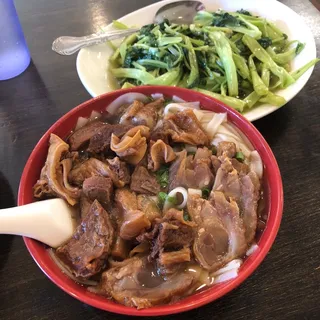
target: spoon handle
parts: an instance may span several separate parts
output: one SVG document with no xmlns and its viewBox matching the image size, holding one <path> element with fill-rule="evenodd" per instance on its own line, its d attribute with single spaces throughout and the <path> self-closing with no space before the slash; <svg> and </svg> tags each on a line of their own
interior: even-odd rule
<svg viewBox="0 0 320 320">
<path fill-rule="evenodd" d="M 63 243 L 71 237 L 75 229 L 75 220 L 72 216 L 73 211 L 68 206 L 64 200 L 60 199 L 53 199 L 49 200 L 41 201 L 26 205 L 0 210 L 0 234 L 8 234 L 24 236 L 33 238 L 47 244 L 52 247 L 57 247 Z"/>
<path fill-rule="evenodd" d="M 93 34 L 81 37 L 77 37 L 63 36 L 58 38 L 53 42 L 52 46 L 52 50 L 61 55 L 70 55 L 85 47 L 102 43 L 106 41 L 120 38 L 125 37 L 138 31 L 140 29 L 134 28 L 136 29 L 117 30 L 113 31 L 109 31 L 105 33 L 99 34 Z"/>
</svg>

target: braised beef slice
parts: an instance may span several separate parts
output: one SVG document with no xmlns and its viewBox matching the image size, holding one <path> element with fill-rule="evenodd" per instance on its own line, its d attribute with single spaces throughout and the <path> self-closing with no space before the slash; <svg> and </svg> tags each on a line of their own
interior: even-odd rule
<svg viewBox="0 0 320 320">
<path fill-rule="evenodd" d="M 236 201 L 240 210 L 240 215 L 243 220 L 246 233 L 246 238 L 248 243 L 252 242 L 256 231 L 257 223 L 257 208 L 260 195 L 259 191 L 260 189 L 260 182 L 255 172 L 251 171 L 247 173 L 249 169 L 248 166 L 239 164 L 225 155 L 218 158 L 221 164 L 217 172 L 214 185 L 212 189 L 214 191 L 222 191 L 226 196 L 231 198 Z M 235 163 L 236 167 L 233 166 Z"/>
<path fill-rule="evenodd" d="M 145 213 L 139 210 L 129 210 L 124 213 L 123 220 L 122 224 L 120 228 L 120 237 L 126 240 L 132 240 L 136 237 L 142 232 L 146 229 L 150 228 L 151 224 L 147 217 Z"/>
<path fill-rule="evenodd" d="M 212 173 L 211 155 L 211 151 L 205 147 L 203 148 L 198 148 L 195 156 L 189 155 L 188 157 L 185 149 L 177 154 L 177 158 L 172 164 L 169 171 L 169 190 L 172 190 L 177 187 L 181 186 L 187 188 L 195 188 L 200 189 L 207 188 L 211 188 L 213 183 L 214 177 Z"/>
<path fill-rule="evenodd" d="M 106 124 L 90 138 L 90 141 L 89 146 L 87 150 L 90 152 L 94 153 L 98 153 L 109 149 L 111 141 L 111 137 L 112 133 L 118 137 L 121 138 L 127 131 L 133 127 L 132 125 L 114 124 Z"/>
<path fill-rule="evenodd" d="M 254 239 L 257 227 L 258 220 L 257 213 L 258 201 L 260 197 L 260 182 L 258 176 L 252 171 L 247 174 L 248 175 L 243 175 L 240 179 L 241 198 L 239 202 L 240 211 L 243 221 L 245 229 L 245 236 L 248 243 L 251 243 Z"/>
<path fill-rule="evenodd" d="M 239 208 L 236 202 L 231 198 L 227 198 L 224 193 L 218 191 L 214 191 L 210 201 L 216 209 L 218 214 L 226 229 L 229 235 L 230 243 L 229 241 L 228 260 L 230 261 L 237 257 L 241 257 L 245 252 L 247 248 L 247 242 L 245 238 L 245 228 L 242 220 L 240 214 Z"/>
<path fill-rule="evenodd" d="M 109 176 L 109 170 L 110 172 L 109 166 L 105 163 L 99 160 L 94 158 L 91 158 L 87 160 L 74 166 L 72 170 L 70 172 L 68 176 L 69 181 L 73 184 L 78 186 L 82 186 L 83 182 L 88 178 L 95 176 L 102 176 L 106 177 Z"/>
<path fill-rule="evenodd" d="M 177 156 L 175 160 L 171 165 L 169 171 L 169 190 L 173 190 L 175 188 L 180 186 L 183 187 L 187 187 L 186 183 L 185 174 L 185 169 L 187 154 L 187 152 L 188 151 L 184 150 L 176 154 Z"/>
<path fill-rule="evenodd" d="M 91 204 L 92 206 L 92 201 L 82 192 L 81 191 L 80 202 L 80 211 L 81 219 L 85 219 L 84 218 L 90 210 Z"/>
<path fill-rule="evenodd" d="M 120 237 L 118 230 L 115 242 L 111 252 L 111 256 L 117 260 L 122 260 L 126 259 L 129 255 L 129 253 L 131 245 L 130 241 L 124 240 L 124 239 Z"/>
<path fill-rule="evenodd" d="M 236 169 L 232 165 L 231 159 L 225 155 L 218 157 L 221 164 L 217 171 L 215 181 L 212 190 L 215 191 L 219 191 L 224 192 L 225 195 L 234 199 L 239 200 L 241 196 L 240 183 L 239 179 L 239 175 Z"/>
<path fill-rule="evenodd" d="M 112 204 L 113 196 L 113 183 L 111 179 L 107 177 L 104 177 L 94 176 L 89 178 L 88 178 L 84 181 L 83 186 L 83 192 L 87 197 L 89 199 L 93 202 L 96 198 L 104 208 L 106 208 Z"/>
<path fill-rule="evenodd" d="M 63 263 L 67 265 L 76 277 L 84 278 L 88 278 L 100 272 L 103 267 L 108 256 L 111 250 L 114 238 L 114 230 L 108 214 L 99 203 L 96 199 L 91 206 L 89 211 L 77 228 L 73 236 L 67 243 L 56 250 L 56 253 Z"/>
<path fill-rule="evenodd" d="M 169 144 L 170 132 L 169 133 L 170 125 L 167 121 L 159 120 L 154 129 L 151 133 L 150 138 L 150 140 L 154 141 L 161 140 L 165 142 L 167 144 Z"/>
<path fill-rule="evenodd" d="M 237 159 L 233 158 L 230 160 L 232 165 L 237 171 L 239 175 L 244 175 L 248 174 L 250 170 L 249 171 L 249 166 L 247 164 L 239 162 Z"/>
<path fill-rule="evenodd" d="M 155 276 L 157 272 L 154 266 L 149 264 L 145 259 L 137 257 L 133 257 L 122 262 L 111 268 L 103 273 L 98 287 L 89 288 L 90 291 L 109 297 L 122 304 L 130 307 L 134 307 L 141 309 L 163 304 L 167 304 L 188 292 L 193 285 L 198 281 L 199 273 L 183 272 L 177 272 L 171 275 L 167 276 L 165 281 L 161 276 Z"/>
<path fill-rule="evenodd" d="M 158 257 L 158 255 L 164 252 L 173 251 L 178 251 L 186 247 L 190 247 L 192 245 L 194 237 L 194 230 L 195 224 L 192 222 L 188 222 L 183 219 L 183 212 L 175 209 L 169 209 L 166 213 L 162 220 L 159 221 L 158 230 L 156 237 L 153 242 L 152 252 L 149 257 L 150 261 Z M 176 263 L 180 262 L 177 259 Z"/>
<path fill-rule="evenodd" d="M 216 175 L 219 168 L 220 168 L 221 164 L 220 160 L 219 159 L 216 155 L 212 155 L 211 158 L 212 166 L 214 175 Z"/>
<path fill-rule="evenodd" d="M 120 237 L 126 240 L 132 240 L 145 230 L 149 228 L 151 224 L 145 213 L 139 210 L 138 211 L 138 206 L 136 194 L 132 192 L 126 188 L 117 189 L 115 195 L 115 201 L 120 213 L 119 222 L 119 231 Z"/>
<path fill-rule="evenodd" d="M 130 173 L 127 165 L 124 161 L 120 161 L 119 157 L 116 157 L 112 159 L 107 159 L 108 164 L 113 173 L 115 174 L 119 181 L 120 181 L 125 185 L 129 184 L 130 182 Z"/>
<path fill-rule="evenodd" d="M 129 189 L 127 188 L 120 188 L 122 189 L 117 189 L 115 193 L 115 202 L 119 211 L 119 214 L 124 214 L 125 211 L 133 210 L 137 210 L 138 209 L 137 198 L 136 194 Z"/>
<path fill-rule="evenodd" d="M 186 262 L 189 262 L 191 259 L 191 252 L 190 248 L 186 247 L 180 250 L 176 251 L 165 252 L 161 252 L 159 255 L 159 264 L 163 266 L 169 266 L 174 264 L 178 264 Z"/>
<path fill-rule="evenodd" d="M 100 121 L 93 121 L 74 132 L 69 138 L 68 141 L 70 145 L 70 149 L 73 151 L 80 149 L 83 145 L 87 142 L 98 132 L 105 127 L 106 124 Z"/>
<path fill-rule="evenodd" d="M 222 141 L 218 144 L 217 149 L 217 155 L 218 157 L 224 155 L 230 158 L 231 158 L 235 157 L 236 153 L 236 147 L 235 143 L 226 141 Z"/>
<path fill-rule="evenodd" d="M 117 157 L 111 160 L 107 160 L 106 163 L 95 158 L 91 158 L 83 162 L 76 165 L 70 172 L 68 176 L 69 181 L 73 184 L 79 186 L 83 184 L 84 180 L 91 177 L 96 176 L 110 177 L 115 185 L 116 187 L 122 187 L 129 182 L 130 178 L 129 171 L 125 163 L 121 161 Z"/>
<path fill-rule="evenodd" d="M 137 199 L 138 209 L 145 213 L 149 221 L 152 223 L 157 219 L 161 218 L 162 214 L 160 209 L 156 201 L 153 200 L 151 196 L 141 194 L 137 196 Z"/>
<path fill-rule="evenodd" d="M 137 166 L 134 171 L 131 177 L 131 180 L 130 189 L 135 192 L 142 194 L 153 195 L 157 195 L 161 190 L 160 185 L 157 180 L 155 175 L 142 166 Z"/>
<path fill-rule="evenodd" d="M 148 231 L 141 233 L 138 237 L 137 235 L 136 240 L 140 243 L 147 242 L 151 243 L 157 236 L 159 231 L 159 223 L 156 223 L 150 231 Z"/>
</svg>

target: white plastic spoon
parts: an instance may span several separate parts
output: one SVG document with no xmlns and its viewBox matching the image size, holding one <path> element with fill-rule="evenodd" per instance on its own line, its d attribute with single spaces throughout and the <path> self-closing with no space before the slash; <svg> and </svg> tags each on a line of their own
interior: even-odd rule
<svg viewBox="0 0 320 320">
<path fill-rule="evenodd" d="M 70 206 L 63 199 L 49 199 L 51 200 L 39 201 L 26 205 L 0 210 L 0 234 L 9 234 L 29 237 L 40 241 L 54 248 L 58 247 L 68 240 L 74 233 L 76 226 L 75 209 Z"/>
</svg>

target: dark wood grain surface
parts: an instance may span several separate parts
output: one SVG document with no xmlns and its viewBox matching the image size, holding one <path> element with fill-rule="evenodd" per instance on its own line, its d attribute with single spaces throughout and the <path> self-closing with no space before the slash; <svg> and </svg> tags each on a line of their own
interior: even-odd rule
<svg viewBox="0 0 320 320">
<path fill-rule="evenodd" d="M 320 136 L 320 102 L 318 96 L 320 92 L 320 75 L 318 66 L 304 89 L 289 103 L 278 111 L 254 123 L 270 144 L 278 161 L 282 173 L 285 196 L 284 217 L 275 244 L 265 260 L 255 273 L 237 289 L 219 300 L 206 306 L 184 314 L 166 317 L 170 319 L 320 319 Z M 51 52 L 52 39 L 64 34 L 81 35 L 97 31 L 102 26 L 132 11 L 157 1 L 147 0 L 15 0 L 32 56 L 32 63 L 25 73 L 15 79 L 0 82 L 0 208 L 15 206 L 20 177 L 25 163 L 33 147 L 44 132 L 62 115 L 80 103 L 90 98 L 78 79 L 75 67 L 75 56 L 62 57 Z M 127 317 L 101 311 L 81 303 L 60 290 L 41 272 L 28 253 L 20 237 L 0 236 L 0 319 L 24 320 L 49 319 L 102 319 L 121 320 Z M 318 11 L 308 0 L 287 0 L 283 2 L 300 14 L 313 31 L 319 51 L 320 43 L 320 16 Z"/>
</svg>

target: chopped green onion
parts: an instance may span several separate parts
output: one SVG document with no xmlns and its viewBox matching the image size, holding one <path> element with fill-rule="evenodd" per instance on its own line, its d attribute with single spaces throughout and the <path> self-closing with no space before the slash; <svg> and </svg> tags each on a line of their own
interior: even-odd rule
<svg viewBox="0 0 320 320">
<path fill-rule="evenodd" d="M 183 217 L 185 221 L 191 221 L 190 216 L 186 210 L 184 210 L 183 213 Z"/>
<path fill-rule="evenodd" d="M 203 188 L 202 191 L 202 198 L 207 199 L 209 198 L 210 193 L 210 189 L 206 188 Z"/>
<path fill-rule="evenodd" d="M 217 155 L 217 148 L 214 144 L 211 149 L 213 155 Z"/>
<path fill-rule="evenodd" d="M 235 158 L 240 162 L 244 162 L 245 158 L 244 154 L 241 152 L 236 152 Z"/>
<path fill-rule="evenodd" d="M 156 177 L 159 184 L 160 184 L 161 188 L 166 188 L 168 186 L 169 182 L 169 168 L 164 166 L 162 166 L 156 173 Z"/>
<path fill-rule="evenodd" d="M 167 197 L 167 193 L 163 192 L 159 192 L 158 194 L 158 198 L 159 204 L 162 208 L 165 202 Z"/>
<path fill-rule="evenodd" d="M 177 204 L 177 200 L 176 197 L 169 196 L 168 195 L 166 200 L 173 205 L 176 205 Z"/>
</svg>

